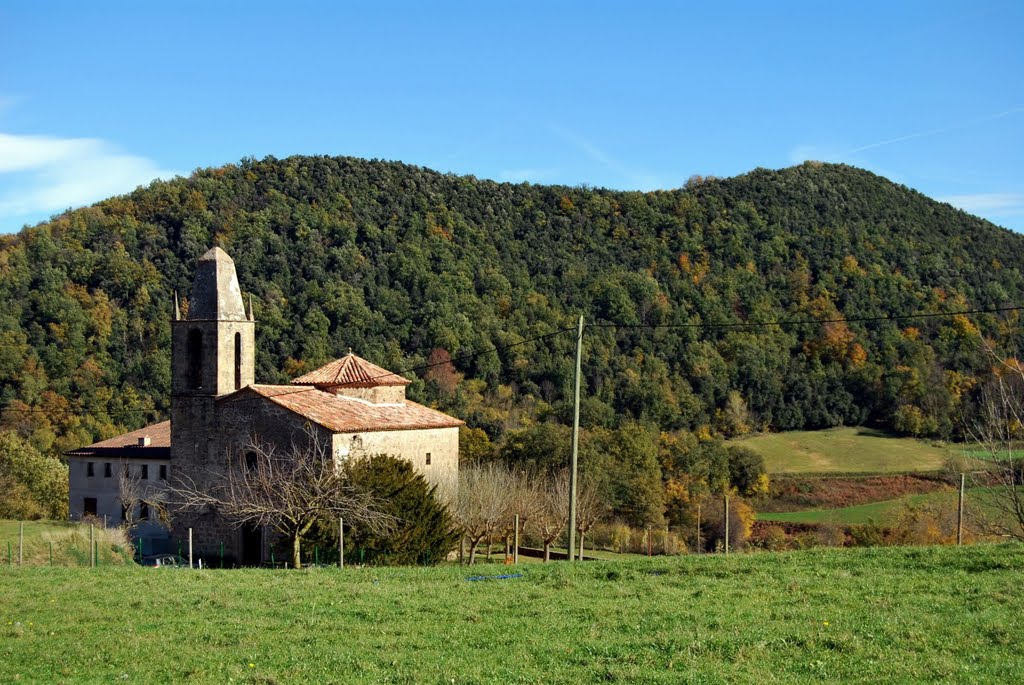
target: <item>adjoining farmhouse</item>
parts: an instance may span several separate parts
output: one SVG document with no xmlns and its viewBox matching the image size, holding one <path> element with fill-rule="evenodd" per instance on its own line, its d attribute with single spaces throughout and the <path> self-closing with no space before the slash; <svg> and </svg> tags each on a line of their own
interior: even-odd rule
<svg viewBox="0 0 1024 685">
<path fill-rule="evenodd" d="M 172 325 L 172 381 L 171 420 L 69 452 L 71 518 L 93 515 L 118 524 L 124 517 L 118 495 L 117 469 L 126 469 L 134 478 L 164 486 L 170 478 L 186 476 L 199 487 L 211 487 L 254 439 L 286 449 L 310 433 L 330 446 L 337 461 L 381 452 L 402 457 L 441 491 L 454 492 L 458 476 L 458 430 L 463 421 L 406 399 L 405 390 L 410 381 L 350 353 L 283 386 L 254 383 L 255 325 L 251 302 L 246 312 L 233 261 L 217 246 L 199 258 L 186 317 L 175 300 Z M 225 556 L 243 564 L 256 564 L 267 558 L 270 539 L 259 529 L 237 528 L 213 511 L 176 516 L 173 531 L 165 532 L 165 540 L 183 539 L 192 527 L 195 555 L 211 557 L 219 554 L 223 543 Z M 145 532 L 152 538 L 152 525 Z"/>
</svg>

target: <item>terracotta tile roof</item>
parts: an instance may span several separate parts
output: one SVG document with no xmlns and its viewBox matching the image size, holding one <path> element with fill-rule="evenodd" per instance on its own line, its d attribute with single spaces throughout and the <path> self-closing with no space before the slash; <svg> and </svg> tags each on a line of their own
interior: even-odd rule
<svg viewBox="0 0 1024 685">
<path fill-rule="evenodd" d="M 296 385 L 339 386 L 355 388 L 367 388 L 381 386 L 402 386 L 410 384 L 410 380 L 401 377 L 379 366 L 373 364 L 351 353 L 322 367 L 292 380 L 291 383 Z"/>
<path fill-rule="evenodd" d="M 132 457 L 149 458 L 169 458 L 170 454 L 171 434 L 171 421 L 164 421 L 155 424 L 77 449 L 66 452 L 67 456 L 102 456 L 114 458 Z M 150 444 L 145 446 L 139 446 L 139 440 L 146 437 L 150 438 Z"/>
<path fill-rule="evenodd" d="M 340 433 L 389 431 L 456 427 L 464 425 L 463 421 L 416 403 L 408 401 L 390 404 L 373 404 L 361 399 L 336 395 L 316 388 L 273 385 L 251 385 L 220 400 L 224 402 L 245 401 L 245 396 L 251 392 L 310 420 L 334 432 Z"/>
</svg>

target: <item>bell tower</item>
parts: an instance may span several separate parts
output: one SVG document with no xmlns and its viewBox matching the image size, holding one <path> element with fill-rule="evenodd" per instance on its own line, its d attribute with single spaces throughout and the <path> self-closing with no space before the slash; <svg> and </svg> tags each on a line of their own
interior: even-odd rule
<svg viewBox="0 0 1024 685">
<path fill-rule="evenodd" d="M 199 397 L 214 397 L 229 393 L 254 383 L 254 323 L 251 310 L 246 313 L 233 261 L 220 247 L 213 247 L 198 260 L 186 319 L 182 318 L 176 299 L 172 332 L 172 398 Z"/>
<path fill-rule="evenodd" d="M 215 399 L 254 383 L 254 324 L 251 305 L 246 313 L 233 261 L 220 247 L 213 247 L 198 260 L 187 311 L 183 318 L 176 295 L 172 323 L 171 472 L 187 476 L 198 484 L 208 479 L 224 460 Z"/>
</svg>

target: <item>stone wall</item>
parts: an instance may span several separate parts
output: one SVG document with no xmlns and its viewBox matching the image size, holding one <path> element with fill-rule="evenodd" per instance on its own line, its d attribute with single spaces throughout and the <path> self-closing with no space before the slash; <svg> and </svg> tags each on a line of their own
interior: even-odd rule
<svg viewBox="0 0 1024 685">
<path fill-rule="evenodd" d="M 388 454 L 408 460 L 417 472 L 422 474 L 430 484 L 438 486 L 438 493 L 446 497 L 453 497 L 457 489 L 458 477 L 458 463 L 459 431 L 457 427 L 433 429 L 347 433 L 339 433 L 334 436 L 335 454 L 342 457 L 355 458 L 377 454 Z M 426 464 L 426 456 L 430 453 L 430 464 Z"/>
</svg>

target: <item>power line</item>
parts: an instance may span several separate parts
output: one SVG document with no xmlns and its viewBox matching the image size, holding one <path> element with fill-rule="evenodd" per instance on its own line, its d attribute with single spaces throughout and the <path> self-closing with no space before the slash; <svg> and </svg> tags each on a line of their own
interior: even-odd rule
<svg viewBox="0 0 1024 685">
<path fill-rule="evenodd" d="M 564 328 L 553 332 L 537 336 L 506 345 L 492 347 L 474 352 L 461 355 L 444 361 L 421 365 L 379 375 L 357 381 L 335 384 L 338 388 L 368 382 L 373 380 L 426 370 L 431 368 L 468 360 L 484 355 L 503 351 L 531 343 L 551 338 L 576 330 L 575 328 Z M 55 410 L 49 410 L 41 408 L 18 408 L 5 405 L 0 407 L 0 411 L 4 411 L 24 413 L 40 413 L 53 414 Z M 148 413 L 159 414 L 158 410 L 152 409 L 125 409 L 105 412 L 113 415 L 122 414 L 133 414 Z M 79 408 L 73 415 L 84 416 L 90 416 L 93 414 L 83 413 L 79 414 L 83 408 Z M 70 410 L 58 410 L 56 412 L 62 412 L 66 415 L 74 413 Z M 262 401 L 261 397 L 240 401 Z M 302 390 L 302 386 L 295 386 L 298 393 Z"/>
<path fill-rule="evenodd" d="M 996 313 L 1024 310 L 1024 306 L 1015 306 L 947 312 L 930 312 L 900 315 L 822 319 L 786 320 L 741 322 L 697 323 L 675 324 L 632 324 L 610 323 L 587 323 L 586 327 L 601 328 L 669 329 L 694 328 L 712 329 L 719 328 L 748 328 L 779 326 L 812 325 L 819 325 L 831 323 L 846 323 L 894 321 L 923 318 L 950 317 L 960 315 L 966 315 Z"/>
</svg>

